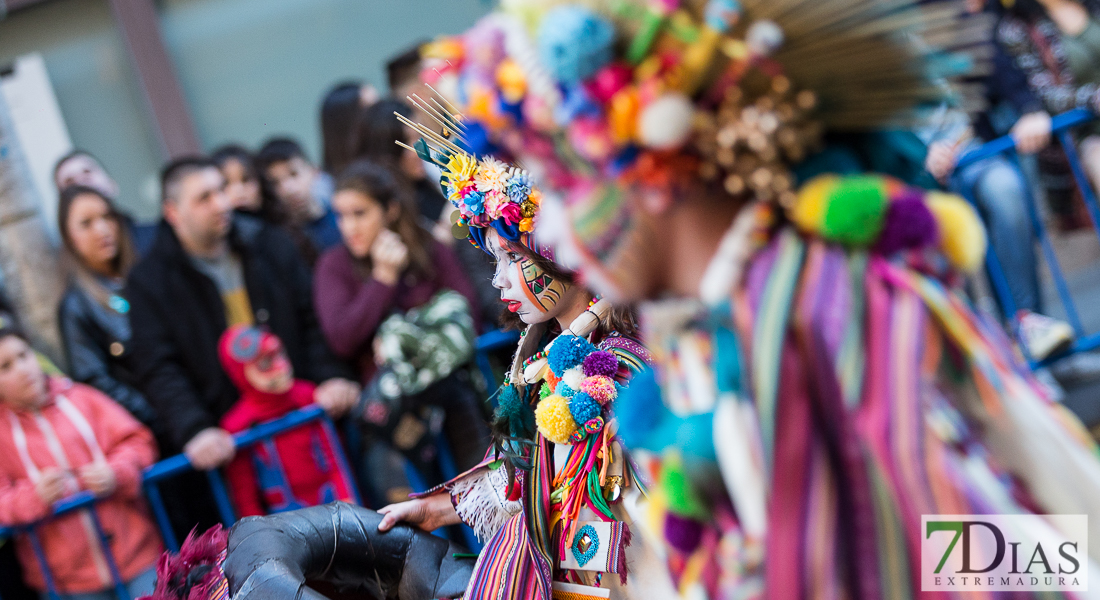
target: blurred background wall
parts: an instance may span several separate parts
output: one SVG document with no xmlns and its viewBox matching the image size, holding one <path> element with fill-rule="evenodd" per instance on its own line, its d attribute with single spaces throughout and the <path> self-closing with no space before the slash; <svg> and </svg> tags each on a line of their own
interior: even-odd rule
<svg viewBox="0 0 1100 600">
<path fill-rule="evenodd" d="M 176 73 L 202 150 L 208 150 L 229 140 L 253 146 L 274 134 L 289 134 L 299 139 L 316 159 L 319 145 L 318 106 L 322 94 L 338 80 L 363 79 L 385 92 L 384 62 L 419 40 L 466 29 L 492 6 L 483 0 L 164 0 L 155 3 L 163 43 Z M 72 143 L 97 155 L 121 185 L 120 204 L 141 221 L 158 216 L 156 174 L 165 157 L 144 92 L 109 0 L 6 0 L 9 10 L 0 24 L 0 69 L 25 53 L 41 52 Z M 127 3 L 146 0 L 115 0 L 118 10 L 127 10 Z"/>
</svg>

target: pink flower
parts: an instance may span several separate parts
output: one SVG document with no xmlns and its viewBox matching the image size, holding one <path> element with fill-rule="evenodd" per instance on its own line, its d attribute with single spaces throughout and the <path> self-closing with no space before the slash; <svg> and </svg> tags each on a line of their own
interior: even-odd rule
<svg viewBox="0 0 1100 600">
<path fill-rule="evenodd" d="M 509 203 L 501 208 L 501 215 L 508 224 L 514 225 L 519 223 L 523 218 L 520 206 L 514 203 Z"/>
</svg>

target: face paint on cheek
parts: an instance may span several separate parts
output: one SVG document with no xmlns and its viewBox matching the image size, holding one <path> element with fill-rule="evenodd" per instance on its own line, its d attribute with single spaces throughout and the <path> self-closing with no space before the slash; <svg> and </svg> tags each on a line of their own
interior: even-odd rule
<svg viewBox="0 0 1100 600">
<path fill-rule="evenodd" d="M 565 294 L 566 286 L 560 281 L 545 272 L 533 262 L 527 259 L 516 262 L 516 268 L 520 270 L 520 277 L 524 284 L 525 294 L 535 307 L 544 313 L 553 309 Z"/>
</svg>

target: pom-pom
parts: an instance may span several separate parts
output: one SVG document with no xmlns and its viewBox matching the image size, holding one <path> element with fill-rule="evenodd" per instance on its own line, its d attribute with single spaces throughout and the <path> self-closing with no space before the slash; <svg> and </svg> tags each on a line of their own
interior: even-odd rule
<svg viewBox="0 0 1100 600">
<path fill-rule="evenodd" d="M 603 104 L 608 103 L 617 93 L 630 84 L 633 79 L 633 70 L 627 65 L 623 63 L 616 63 L 601 68 L 592 79 L 586 82 L 585 86 L 592 98 Z"/>
<path fill-rule="evenodd" d="M 612 60 L 615 32 L 614 25 L 590 9 L 574 5 L 565 5 L 550 10 L 544 17 L 537 36 L 539 53 L 543 63 L 560 82 L 568 84 L 580 82 L 592 76 Z"/>
<path fill-rule="evenodd" d="M 606 406 L 613 402 L 617 396 L 617 390 L 615 386 L 615 382 L 609 377 L 601 375 L 589 377 L 582 381 L 580 391 L 585 393 L 601 405 Z"/>
<path fill-rule="evenodd" d="M 686 554 L 692 553 L 699 545 L 702 539 L 703 529 L 703 524 L 694 519 L 682 517 L 670 512 L 665 514 L 664 535 L 670 546 Z"/>
<path fill-rule="evenodd" d="M 885 180 L 877 176 L 854 176 L 841 179 L 833 190 L 828 199 L 821 232 L 822 236 L 828 240 L 842 243 L 849 246 L 866 247 L 876 240 L 882 228 L 888 201 Z"/>
<path fill-rule="evenodd" d="M 544 437 L 557 444 L 564 444 L 568 442 L 573 433 L 577 428 L 570 411 L 569 402 L 565 397 L 554 394 L 539 402 L 535 410 L 535 419 L 539 431 Z"/>
<path fill-rule="evenodd" d="M 569 335 L 560 337 L 553 342 L 547 355 L 547 363 L 553 373 L 560 377 L 569 369 L 581 364 L 584 358 L 596 350 L 593 345 L 581 337 Z M 571 387 L 579 387 L 579 381 L 577 386 Z"/>
<path fill-rule="evenodd" d="M 746 42 L 751 55 L 763 57 L 770 56 L 782 46 L 785 37 L 782 28 L 774 22 L 769 20 L 761 20 L 754 23 L 748 30 L 746 34 Z"/>
<path fill-rule="evenodd" d="M 975 273 L 981 266 L 986 253 L 987 236 L 979 216 L 972 206 L 958 196 L 936 192 L 930 192 L 926 201 L 937 222 L 940 236 L 940 249 L 956 268 L 965 273 Z"/>
<path fill-rule="evenodd" d="M 580 365 L 578 365 L 567 370 L 563 375 L 561 380 L 564 385 L 566 385 L 575 390 L 579 389 L 584 377 L 583 371 Z"/>
<path fill-rule="evenodd" d="M 875 249 L 882 254 L 889 255 L 904 249 L 924 247 L 936 243 L 938 230 L 935 218 L 925 203 L 920 192 L 916 190 L 908 190 L 906 194 L 892 201 L 888 207 L 882 231 Z"/>
<path fill-rule="evenodd" d="M 606 121 L 602 117 L 590 116 L 581 116 L 573 121 L 569 126 L 567 132 L 570 143 L 584 159 L 596 162 L 603 162 L 610 156 L 615 149 Z"/>
<path fill-rule="evenodd" d="M 640 113 L 637 134 L 640 142 L 650 148 L 658 150 L 671 150 L 679 148 L 686 142 L 692 131 L 692 124 L 694 113 L 694 107 L 690 99 L 679 93 L 666 93 L 647 105 Z"/>
<path fill-rule="evenodd" d="M 686 471 L 683 460 L 678 452 L 667 452 L 662 462 L 659 482 L 662 491 L 667 499 L 669 512 L 673 513 L 682 517 L 706 520 L 708 514 L 705 506 Z"/>
<path fill-rule="evenodd" d="M 539 397 L 540 401 L 552 394 L 554 390 L 552 390 L 549 383 L 544 383 L 541 387 L 539 391 Z"/>
<path fill-rule="evenodd" d="M 737 0 L 709 0 L 706 5 L 704 15 L 707 25 L 711 28 L 721 33 L 727 33 L 739 20 L 742 12 L 740 4 Z"/>
<path fill-rule="evenodd" d="M 577 394 L 577 389 L 569 386 L 563 383 L 559 383 L 555 391 L 557 394 L 567 398 L 570 398 Z"/>
<path fill-rule="evenodd" d="M 570 436 L 569 443 L 576 444 L 581 442 L 588 437 L 600 433 L 605 425 L 605 422 L 602 416 L 598 416 L 586 422 L 581 426 Z"/>
<path fill-rule="evenodd" d="M 788 216 L 803 233 L 819 234 L 821 231 L 830 195 L 839 182 L 839 177 L 832 175 L 823 175 L 814 178 L 807 182 L 798 192 L 796 200 L 793 206 L 788 212 Z"/>
<path fill-rule="evenodd" d="M 590 396 L 582 392 L 578 392 L 569 401 L 569 406 L 571 414 L 575 423 L 586 423 L 600 415 L 600 405 Z"/>
<path fill-rule="evenodd" d="M 494 429 L 505 432 L 512 437 L 527 437 L 534 431 L 534 414 L 530 407 L 520 396 L 514 386 L 506 385 L 501 390 L 498 396 L 498 405 L 494 415 Z"/>
<path fill-rule="evenodd" d="M 601 350 L 590 354 L 583 360 L 583 369 L 586 377 L 601 376 L 612 377 L 617 373 L 619 364 L 618 359 L 612 352 Z"/>
</svg>

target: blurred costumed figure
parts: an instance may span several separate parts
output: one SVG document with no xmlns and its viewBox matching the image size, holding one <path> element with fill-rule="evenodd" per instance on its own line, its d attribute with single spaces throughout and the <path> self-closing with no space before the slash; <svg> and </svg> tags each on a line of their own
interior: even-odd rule
<svg viewBox="0 0 1100 600">
<path fill-rule="evenodd" d="M 958 197 L 915 189 L 883 176 L 820 177 L 798 185 L 789 169 L 817 149 L 825 131 L 869 130 L 915 122 L 918 107 L 949 100 L 964 110 L 980 110 L 979 90 L 951 83 L 987 68 L 989 21 L 965 16 L 959 3 L 861 0 L 552 1 L 512 0 L 464 35 L 426 45 L 428 83 L 446 99 L 422 101 L 423 109 L 446 130 L 416 146 L 421 156 L 467 174 L 475 167 L 456 162 L 460 149 L 512 157 L 546 194 L 534 232 L 554 245 L 557 261 L 578 271 L 584 282 L 615 303 L 642 302 L 643 336 L 657 363 L 616 400 L 617 430 L 653 487 L 634 517 L 646 542 L 661 551 L 670 579 L 684 598 L 905 598 L 921 594 L 922 514 L 1100 514 L 1100 461 L 1079 422 L 1045 396 L 998 327 L 975 313 L 961 292 L 962 277 L 980 268 L 987 242 L 975 210 Z M 455 228 L 486 226 L 479 209 L 493 206 L 477 181 L 471 187 L 451 186 L 461 212 Z M 1019 535 L 1080 536 L 1051 522 Z M 585 580 L 589 587 L 568 598 L 601 598 L 601 581 Z M 523 212 L 503 216 L 508 227 L 531 228 Z M 1096 573 L 1095 561 L 1082 556 L 1081 568 Z"/>
</svg>

